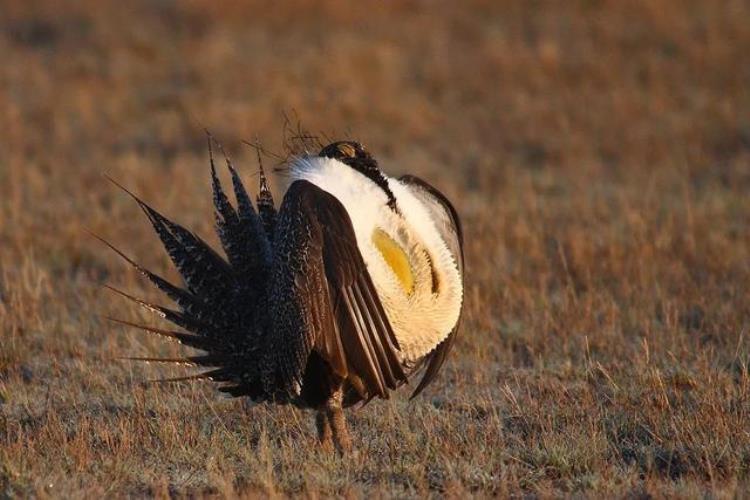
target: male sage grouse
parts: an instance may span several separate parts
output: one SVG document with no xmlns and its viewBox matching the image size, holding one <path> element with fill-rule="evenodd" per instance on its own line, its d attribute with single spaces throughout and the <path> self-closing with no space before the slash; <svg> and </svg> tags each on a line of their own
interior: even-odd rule
<svg viewBox="0 0 750 500">
<path fill-rule="evenodd" d="M 175 311 L 121 293 L 182 329 L 176 332 L 114 320 L 177 340 L 206 354 L 181 359 L 131 358 L 147 361 L 163 361 L 211 367 L 207 372 L 171 380 L 208 379 L 219 382 L 219 390 L 234 396 L 315 409 L 319 436 L 325 447 L 351 448 L 342 408 L 369 401 L 375 397 L 386 398 L 420 368 L 426 369 L 413 394 L 417 395 L 435 378 L 455 338 L 463 301 L 463 263 L 461 226 L 455 210 L 445 196 L 421 179 L 409 175 L 398 178 L 386 177 L 371 154 L 357 142 L 332 142 L 316 155 L 300 154 L 289 163 L 289 184 L 278 212 L 261 169 L 259 194 L 254 207 L 233 165 L 227 160 L 237 206 L 232 206 L 219 181 L 211 154 L 211 171 L 217 230 L 226 258 L 214 251 L 200 238 L 132 195 L 145 213 L 185 283 L 180 287 L 146 270 L 115 250 L 179 306 Z"/>
</svg>

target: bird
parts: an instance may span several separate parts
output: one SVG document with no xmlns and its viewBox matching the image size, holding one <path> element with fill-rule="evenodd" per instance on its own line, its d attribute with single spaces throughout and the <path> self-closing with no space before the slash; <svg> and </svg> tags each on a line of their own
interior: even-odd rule
<svg viewBox="0 0 750 500">
<path fill-rule="evenodd" d="M 194 233 L 165 216 L 113 179 L 109 179 L 134 199 L 150 223 L 182 279 L 178 285 L 146 269 L 103 238 L 99 238 L 176 304 L 171 308 L 147 301 L 109 285 L 104 285 L 177 327 L 171 330 L 109 317 L 114 322 L 174 340 L 202 352 L 181 358 L 127 357 L 128 360 L 186 364 L 206 369 L 200 372 L 163 381 L 211 380 L 227 395 L 314 411 L 319 443 L 325 448 L 347 453 L 353 449 L 343 409 L 367 404 L 375 398 L 386 399 L 423 369 L 412 399 L 435 379 L 457 337 L 464 300 L 464 263 L 462 225 L 455 208 L 445 195 L 416 175 L 390 177 L 383 172 L 374 156 L 358 141 L 334 141 L 314 153 L 304 152 L 289 160 L 283 201 L 277 208 L 261 162 L 258 193 L 254 204 L 230 158 L 224 153 L 235 201 L 233 205 L 218 176 L 212 146 L 214 140 L 209 134 L 208 145 L 215 225 L 223 255 Z"/>
</svg>

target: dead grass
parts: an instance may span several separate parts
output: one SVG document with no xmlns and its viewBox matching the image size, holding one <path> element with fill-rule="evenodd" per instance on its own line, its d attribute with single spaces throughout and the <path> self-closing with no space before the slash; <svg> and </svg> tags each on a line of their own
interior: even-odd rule
<svg viewBox="0 0 750 500">
<path fill-rule="evenodd" d="M 237 3 L 78 3 L 61 11 L 54 2 L 4 5 L 0 28 L 0 434 L 0 496 L 208 495 L 505 496 L 742 496 L 750 486 L 750 331 L 750 8 L 743 1 L 641 1 L 396 3 L 358 8 L 346 2 Z M 345 460 L 317 452 L 310 416 L 290 409 L 243 406 L 202 385 L 142 388 L 140 382 L 163 373 L 159 368 L 114 362 L 116 355 L 177 353 L 179 348 L 104 323 L 103 314 L 155 321 L 100 289 L 104 281 L 153 298 L 157 295 L 84 232 L 85 228 L 109 237 L 146 265 L 172 272 L 137 208 L 100 177 L 106 171 L 206 236 L 211 232 L 206 154 L 200 126 L 208 126 L 224 141 L 249 180 L 256 170 L 253 153 L 239 142 L 259 136 L 271 149 L 280 146 L 282 113 L 293 108 L 311 130 L 357 137 L 369 145 L 390 173 L 415 172 L 428 178 L 453 197 L 466 224 L 468 281 L 465 324 L 454 355 L 434 387 L 412 404 L 402 395 L 389 402 L 376 402 L 351 416 L 360 455 Z"/>
</svg>

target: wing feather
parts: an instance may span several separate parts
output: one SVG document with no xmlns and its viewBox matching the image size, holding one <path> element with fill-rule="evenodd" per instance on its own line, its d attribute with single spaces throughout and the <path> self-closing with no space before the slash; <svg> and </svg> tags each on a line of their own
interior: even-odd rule
<svg viewBox="0 0 750 500">
<path fill-rule="evenodd" d="M 288 388 L 301 378 L 305 362 L 313 348 L 343 377 L 362 380 L 352 384 L 365 400 L 375 395 L 387 399 L 389 391 L 407 380 L 399 359 L 395 337 L 358 247 L 351 220 L 343 206 L 335 197 L 307 181 L 297 180 L 289 187 L 280 211 L 275 239 L 278 265 L 290 267 L 295 275 L 294 281 L 286 278 L 277 270 L 271 304 L 283 297 L 296 296 L 304 305 L 276 304 L 279 313 L 292 311 L 298 318 L 278 322 L 277 338 L 285 338 L 293 344 L 295 338 L 304 338 L 305 353 L 300 357 L 298 352 L 281 354 L 279 372 L 293 379 L 283 382 Z M 293 283 L 294 293 L 284 289 Z"/>
<path fill-rule="evenodd" d="M 461 221 L 455 209 L 449 200 L 442 193 L 425 181 L 418 177 L 406 174 L 398 179 L 408 186 L 413 194 L 419 198 L 432 214 L 438 230 L 453 256 L 463 281 L 464 272 L 463 235 Z M 460 325 L 461 316 L 446 339 L 441 342 L 426 358 L 427 367 L 421 380 L 411 397 L 413 398 L 420 394 L 436 377 L 453 345 Z"/>
</svg>

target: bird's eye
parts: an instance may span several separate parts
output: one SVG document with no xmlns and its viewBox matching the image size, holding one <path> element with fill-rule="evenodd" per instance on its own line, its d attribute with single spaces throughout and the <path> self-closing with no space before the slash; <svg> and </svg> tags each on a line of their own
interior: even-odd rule
<svg viewBox="0 0 750 500">
<path fill-rule="evenodd" d="M 346 158 L 354 158 L 356 155 L 356 149 L 351 144 L 347 143 L 342 143 L 337 146 L 338 151 Z"/>
</svg>

